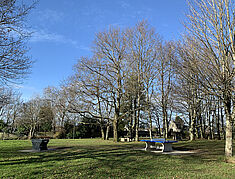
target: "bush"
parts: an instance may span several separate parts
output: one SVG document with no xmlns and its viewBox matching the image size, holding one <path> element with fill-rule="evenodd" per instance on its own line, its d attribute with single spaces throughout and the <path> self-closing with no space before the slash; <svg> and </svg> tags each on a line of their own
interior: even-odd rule
<svg viewBox="0 0 235 179">
<path fill-rule="evenodd" d="M 62 130 L 56 132 L 53 136 L 54 139 L 64 139 L 66 136 L 66 132 L 63 128 Z"/>
<path fill-rule="evenodd" d="M 8 124 L 7 126 L 7 122 L 6 124 L 3 120 L 0 120 L 0 132 L 3 132 L 6 127 L 7 129 Z"/>
</svg>

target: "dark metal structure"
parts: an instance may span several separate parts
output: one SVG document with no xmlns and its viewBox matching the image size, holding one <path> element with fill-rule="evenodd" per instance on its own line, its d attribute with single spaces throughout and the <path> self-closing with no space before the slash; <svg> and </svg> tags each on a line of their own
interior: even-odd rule
<svg viewBox="0 0 235 179">
<path fill-rule="evenodd" d="M 49 139 L 33 139 L 31 140 L 32 142 L 32 148 L 35 150 L 40 150 L 38 151 L 44 150 L 48 150 L 47 145 L 49 141 Z"/>
</svg>

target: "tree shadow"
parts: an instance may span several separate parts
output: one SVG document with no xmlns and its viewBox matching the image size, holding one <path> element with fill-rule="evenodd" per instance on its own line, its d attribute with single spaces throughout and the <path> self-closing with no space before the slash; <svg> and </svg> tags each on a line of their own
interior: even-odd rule
<svg viewBox="0 0 235 179">
<path fill-rule="evenodd" d="M 223 145 L 219 143 L 215 146 L 217 143 L 212 144 L 212 142 L 207 143 L 193 142 L 191 143 L 187 142 L 185 143 L 181 143 L 174 145 L 174 149 L 183 151 L 190 150 L 200 150 L 200 152 L 194 154 L 186 155 L 163 155 L 159 153 L 147 152 L 149 151 L 134 150 L 137 148 L 145 148 L 143 143 L 132 144 L 92 145 L 80 145 L 67 147 L 59 146 L 49 146 L 57 150 L 50 150 L 47 152 L 20 154 L 19 158 L 19 152 L 17 152 L 13 155 L 18 157 L 16 158 L 12 157 L 12 159 L 6 160 L 3 159 L 0 166 L 30 165 L 36 166 L 42 164 L 46 165 L 49 168 L 53 168 L 54 163 L 63 162 L 67 164 L 72 163 L 72 167 L 76 167 L 78 168 L 84 166 L 90 173 L 99 172 L 109 173 L 109 171 L 116 170 L 125 171 L 125 174 L 131 174 L 132 177 L 142 174 L 146 173 L 146 170 L 151 173 L 153 171 L 163 170 L 168 171 L 172 168 L 174 164 L 177 165 L 177 162 L 186 164 L 197 165 L 204 164 L 208 165 L 212 162 L 222 162 L 218 156 L 223 156 Z M 186 167 L 188 169 L 181 168 L 181 170 L 191 170 Z M 62 174 L 65 171 L 61 170 Z M 99 169 L 101 165 L 101 172 Z M 87 162 L 90 165 L 86 165 Z"/>
</svg>

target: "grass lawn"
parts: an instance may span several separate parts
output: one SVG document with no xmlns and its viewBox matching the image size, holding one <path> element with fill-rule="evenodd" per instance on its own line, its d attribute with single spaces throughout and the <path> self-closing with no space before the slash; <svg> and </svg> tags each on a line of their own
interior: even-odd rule
<svg viewBox="0 0 235 179">
<path fill-rule="evenodd" d="M 0 141 L 0 178 L 214 178 L 235 178 L 235 164 L 229 164 L 224 162 L 224 141 L 214 141 L 200 140 L 192 142 L 180 142 L 173 145 L 178 149 L 186 149 L 195 150 L 199 149 L 198 153 L 191 155 L 166 155 L 143 151 L 134 149 L 139 148 L 144 148 L 145 144 L 142 142 L 120 143 L 114 143 L 111 141 L 103 141 L 100 139 L 78 139 L 76 140 L 49 140 L 48 148 L 57 148 L 57 150 L 51 150 L 46 152 L 28 153 L 19 152 L 19 150 L 31 149 L 31 141 L 23 140 L 10 140 Z"/>
</svg>

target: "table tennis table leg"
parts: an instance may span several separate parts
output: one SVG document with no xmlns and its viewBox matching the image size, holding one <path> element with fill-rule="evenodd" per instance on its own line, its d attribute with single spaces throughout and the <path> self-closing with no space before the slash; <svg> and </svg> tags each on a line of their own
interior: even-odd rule
<svg viewBox="0 0 235 179">
<path fill-rule="evenodd" d="M 155 149 L 155 143 L 151 142 L 146 142 L 146 145 L 145 150 L 149 150 L 149 149 L 153 148 L 153 145 Z"/>
<path fill-rule="evenodd" d="M 172 143 L 164 143 L 162 144 L 163 146 L 162 152 L 169 152 L 173 151 L 172 147 Z"/>
</svg>

